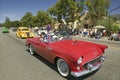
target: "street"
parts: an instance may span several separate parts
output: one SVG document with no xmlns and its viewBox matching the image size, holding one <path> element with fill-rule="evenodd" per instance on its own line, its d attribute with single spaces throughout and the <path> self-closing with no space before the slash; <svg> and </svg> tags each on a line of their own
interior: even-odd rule
<svg viewBox="0 0 120 80">
<path fill-rule="evenodd" d="M 26 49 L 25 43 L 25 39 L 23 39 L 17 38 L 13 32 L 3 34 L 0 29 L 0 80 L 120 80 L 120 45 L 117 43 L 112 43 L 103 41 L 89 40 L 92 42 L 101 43 L 99 44 L 104 44 L 108 45 L 108 49 L 106 53 L 105 52 L 106 60 L 101 69 L 96 72 L 94 72 L 90 74 L 77 78 L 71 77 L 68 79 L 64 78 L 58 74 L 54 65 L 48 62 L 44 59 L 41 57 L 37 55 L 33 56 L 29 54 L 29 53 Z M 89 41 L 88 38 L 87 41 Z M 81 37 L 80 39 L 82 40 Z M 87 39 L 82 39 L 85 40 Z M 79 39 L 78 37 L 77 39 Z"/>
</svg>

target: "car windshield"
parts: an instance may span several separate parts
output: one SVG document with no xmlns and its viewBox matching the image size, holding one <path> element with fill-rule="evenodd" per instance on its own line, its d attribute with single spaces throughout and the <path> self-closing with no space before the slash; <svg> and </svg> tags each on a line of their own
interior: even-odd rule
<svg viewBox="0 0 120 80">
<path fill-rule="evenodd" d="M 29 31 L 29 29 L 22 29 L 22 31 Z"/>
<path fill-rule="evenodd" d="M 46 30 L 46 28 L 45 27 L 41 27 L 40 30 Z"/>
<path fill-rule="evenodd" d="M 51 34 L 48 34 L 44 36 L 44 42 L 48 42 L 49 43 L 58 41 L 63 40 L 71 40 L 72 38 L 68 35 L 63 35 L 65 36 L 61 35 L 57 35 L 53 34 L 55 35 Z"/>
</svg>

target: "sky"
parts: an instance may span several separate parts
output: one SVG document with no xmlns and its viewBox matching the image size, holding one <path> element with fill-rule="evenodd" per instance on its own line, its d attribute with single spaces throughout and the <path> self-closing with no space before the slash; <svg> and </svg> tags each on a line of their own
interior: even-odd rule
<svg viewBox="0 0 120 80">
<path fill-rule="evenodd" d="M 10 17 L 8 18 L 12 21 L 19 20 L 24 16 L 26 12 L 32 12 L 33 15 L 37 15 L 35 14 L 40 10 L 46 11 L 58 1 L 59 0 L 0 0 L 0 23 L 4 23 L 5 22 L 5 18 L 8 17 Z M 111 5 L 109 10 L 111 10 L 117 7 L 120 7 L 120 1 L 120 0 L 111 0 Z M 119 9 L 112 11 L 111 14 L 116 14 L 120 13 L 120 8 Z"/>
</svg>

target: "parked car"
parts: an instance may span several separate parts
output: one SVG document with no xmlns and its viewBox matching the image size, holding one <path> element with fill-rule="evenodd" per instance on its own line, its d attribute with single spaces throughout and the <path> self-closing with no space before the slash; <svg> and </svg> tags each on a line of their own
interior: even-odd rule
<svg viewBox="0 0 120 80">
<path fill-rule="evenodd" d="M 35 53 L 41 56 L 47 60 L 48 61 L 54 64 L 56 67 L 61 76 L 69 78 L 71 75 L 75 77 L 79 77 L 87 74 L 97 70 L 101 67 L 105 59 L 104 54 L 106 51 L 107 48 L 109 48 L 105 45 L 93 43 L 79 40 L 75 40 L 70 37 L 71 36 L 67 36 L 57 37 L 56 35 L 52 35 L 52 36 L 48 34 L 49 35 L 47 35 L 40 37 L 26 39 L 26 46 L 27 46 L 29 51 L 31 55 L 34 55 Z"/>
<path fill-rule="evenodd" d="M 17 28 L 13 28 L 12 31 L 15 32 L 17 31 Z"/>
<path fill-rule="evenodd" d="M 34 33 L 31 32 L 29 28 L 25 27 L 18 27 L 16 34 L 17 37 L 22 38 L 33 38 L 34 37 Z"/>
<path fill-rule="evenodd" d="M 119 41 L 120 41 L 120 37 L 119 34 L 115 33 L 114 33 L 110 36 L 110 40 Z"/>
<path fill-rule="evenodd" d="M 4 27 L 2 29 L 3 34 L 4 33 L 9 33 L 9 32 L 8 28 Z"/>
</svg>

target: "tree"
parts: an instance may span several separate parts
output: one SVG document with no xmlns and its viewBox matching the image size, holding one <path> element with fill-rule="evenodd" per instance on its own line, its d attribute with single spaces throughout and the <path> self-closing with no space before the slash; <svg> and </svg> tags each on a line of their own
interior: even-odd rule
<svg viewBox="0 0 120 80">
<path fill-rule="evenodd" d="M 105 19 L 99 19 L 101 20 L 96 20 L 98 21 L 94 24 L 97 25 L 101 25 L 107 28 L 105 29 L 107 30 L 111 30 L 111 27 L 109 25 L 109 20 Z M 113 21 L 111 19 L 111 24 L 113 24 Z"/>
<path fill-rule="evenodd" d="M 47 12 L 43 11 L 38 11 L 36 15 L 37 16 L 33 16 L 31 12 L 27 12 L 22 18 L 20 21 L 21 22 L 21 26 L 32 27 L 39 26 L 43 26 L 49 23 L 50 25 L 52 21 L 52 18 Z"/>
<path fill-rule="evenodd" d="M 67 21 L 74 21 L 76 19 L 75 14 L 76 13 L 80 13 L 84 8 L 83 7 L 84 3 L 83 5 L 84 0 L 59 0 L 55 5 L 48 9 L 49 14 L 57 18 L 58 21 L 61 22 L 61 19 L 65 19 Z"/>
<path fill-rule="evenodd" d="M 17 21 L 12 21 L 11 24 L 12 27 L 20 27 L 21 25 L 20 21 L 19 21 L 15 20 Z"/>
<path fill-rule="evenodd" d="M 33 16 L 31 12 L 27 12 L 22 18 L 20 21 L 21 21 L 22 25 L 20 26 L 31 27 L 32 27 L 32 24 Z"/>
<path fill-rule="evenodd" d="M 34 25 L 39 26 L 45 26 L 47 24 L 51 24 L 52 20 L 52 17 L 46 12 L 42 11 L 38 11 L 36 16 L 34 17 L 34 21 L 36 24 Z"/>
<path fill-rule="evenodd" d="M 6 17 L 4 25 L 5 27 L 10 28 L 11 26 L 11 22 L 9 18 L 10 17 Z"/>
<path fill-rule="evenodd" d="M 112 24 L 112 31 L 117 33 L 120 28 L 120 23 L 116 23 L 118 22 Z"/>
<path fill-rule="evenodd" d="M 86 5 L 88 9 L 91 19 L 94 25 L 96 22 L 96 21 L 101 19 L 105 16 L 107 16 L 107 11 L 110 5 L 110 0 L 86 0 Z"/>
<path fill-rule="evenodd" d="M 4 25 L 4 23 L 0 23 L 0 27 L 3 27 Z"/>
<path fill-rule="evenodd" d="M 74 0 L 76 3 L 77 12 L 76 10 L 77 13 L 81 13 L 81 11 L 83 11 L 85 7 L 85 0 Z"/>
</svg>

